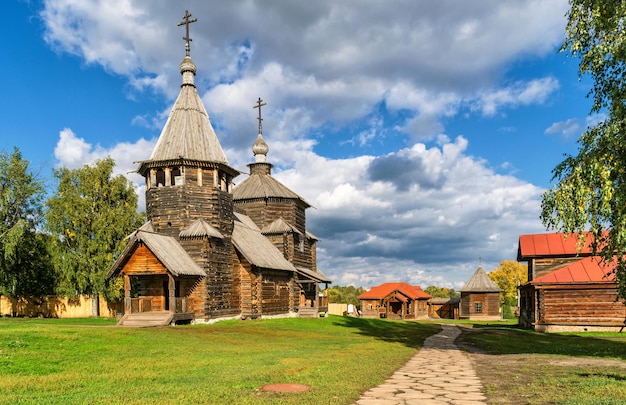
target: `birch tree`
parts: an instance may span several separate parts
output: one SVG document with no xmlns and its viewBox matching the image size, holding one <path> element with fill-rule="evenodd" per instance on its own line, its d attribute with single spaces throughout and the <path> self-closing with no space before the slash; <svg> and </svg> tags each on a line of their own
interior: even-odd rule
<svg viewBox="0 0 626 405">
<path fill-rule="evenodd" d="M 588 127 L 578 140 L 579 147 L 577 156 L 567 156 L 553 171 L 555 185 L 543 195 L 541 219 L 547 228 L 567 233 L 589 231 L 593 234 L 592 248 L 609 261 L 615 254 L 618 260 L 615 271 L 620 296 L 626 299 L 626 186 L 626 1 L 586 0 L 570 0 L 570 7 L 562 51 L 579 60 L 579 75 L 591 77 L 593 84 L 588 96 L 593 100 L 591 111 L 597 118 L 597 123 Z"/>
<path fill-rule="evenodd" d="M 110 158 L 97 161 L 94 165 L 86 165 L 78 169 L 60 168 L 53 173 L 58 181 L 58 188 L 55 195 L 47 201 L 46 228 L 54 237 L 52 256 L 58 279 L 58 291 L 60 295 L 72 297 L 81 294 L 92 295 L 92 316 L 99 316 L 98 299 L 102 293 L 108 298 L 118 298 L 119 290 L 107 284 L 105 276 L 115 258 L 123 248 L 123 241 L 126 236 L 140 225 L 141 217 L 137 212 L 137 196 L 130 181 L 121 175 L 113 176 L 114 161 Z"/>
<path fill-rule="evenodd" d="M 23 158 L 19 149 L 15 148 L 13 153 L 0 152 L 0 293 L 14 297 L 50 294 L 54 289 L 54 278 L 47 253 L 45 236 L 37 231 L 37 227 L 42 218 L 42 204 L 44 197 L 44 189 L 43 182 L 36 175 L 31 172 L 29 162 Z"/>
</svg>

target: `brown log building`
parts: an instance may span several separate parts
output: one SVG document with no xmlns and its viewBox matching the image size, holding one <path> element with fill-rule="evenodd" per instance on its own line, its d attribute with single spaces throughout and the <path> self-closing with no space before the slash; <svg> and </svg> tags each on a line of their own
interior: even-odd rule
<svg viewBox="0 0 626 405">
<path fill-rule="evenodd" d="M 233 181 L 241 172 L 230 166 L 195 86 L 196 67 L 190 56 L 187 41 L 187 54 L 180 65 L 182 80 L 181 89 L 155 147 L 148 159 L 139 163 L 138 172 L 145 178 L 147 223 L 130 235 L 126 248 L 110 269 L 107 277 L 122 277 L 124 281 L 124 314 L 120 324 L 165 324 L 184 321 L 205 322 L 229 318 L 254 318 L 272 316 L 315 316 L 327 310 L 327 302 L 320 295 L 320 285 L 332 282 L 316 268 L 316 237 L 306 229 L 306 210 L 310 204 L 271 176 L 272 165 L 266 162 L 268 147 L 262 135 L 261 98 L 257 104 L 259 111 L 259 133 L 252 147 L 256 162 L 249 164 L 250 176 L 234 188 Z"/>
</svg>

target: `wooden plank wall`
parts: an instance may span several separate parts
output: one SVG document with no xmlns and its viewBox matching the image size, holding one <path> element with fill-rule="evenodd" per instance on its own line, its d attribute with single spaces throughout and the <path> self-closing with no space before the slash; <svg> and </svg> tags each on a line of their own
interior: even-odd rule
<svg viewBox="0 0 626 405">
<path fill-rule="evenodd" d="M 581 259 L 581 257 L 577 256 L 576 257 L 566 258 L 541 258 L 531 259 L 528 263 L 528 281 L 534 280 L 534 279 L 550 273 L 557 269 L 573 262 Z"/>
</svg>

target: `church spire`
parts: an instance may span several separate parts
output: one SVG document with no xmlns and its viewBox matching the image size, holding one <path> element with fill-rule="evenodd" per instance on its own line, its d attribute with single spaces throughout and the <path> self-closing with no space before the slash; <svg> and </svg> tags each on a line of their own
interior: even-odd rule
<svg viewBox="0 0 626 405">
<path fill-rule="evenodd" d="M 228 166 L 228 161 L 212 126 L 208 115 L 194 83 L 196 72 L 196 66 L 189 55 L 189 44 L 191 40 L 189 33 L 189 24 L 198 21 L 195 18 L 191 19 L 191 13 L 186 11 L 182 21 L 177 26 L 185 25 L 186 55 L 180 64 L 180 70 L 182 78 L 181 89 L 178 97 L 175 102 L 155 147 L 149 160 L 142 162 L 138 172 L 143 173 L 149 168 L 165 164 L 160 162 L 171 162 L 175 161 L 196 162 L 202 166 L 211 165 L 223 165 L 223 169 L 234 177 L 240 172 Z"/>
</svg>

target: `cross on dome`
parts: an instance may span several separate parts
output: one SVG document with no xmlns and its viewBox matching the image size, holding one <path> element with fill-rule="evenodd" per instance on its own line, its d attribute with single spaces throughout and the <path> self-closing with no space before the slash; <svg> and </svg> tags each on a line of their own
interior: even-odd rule
<svg viewBox="0 0 626 405">
<path fill-rule="evenodd" d="M 185 48 L 186 52 L 186 56 L 190 56 L 190 42 L 193 40 L 190 38 L 189 31 L 189 24 L 197 21 L 197 18 L 189 19 L 193 15 L 187 11 L 189 10 L 186 10 L 184 16 L 182 17 L 184 21 L 178 23 L 177 26 L 180 26 L 185 25 L 186 27 L 186 35 L 182 38 L 186 41 Z"/>
<path fill-rule="evenodd" d="M 267 103 L 263 102 L 263 100 L 259 97 L 257 101 L 256 105 L 253 106 L 253 108 L 258 108 L 258 118 L 259 128 L 258 133 L 261 134 L 262 134 L 262 120 L 261 107 L 267 105 Z"/>
</svg>

